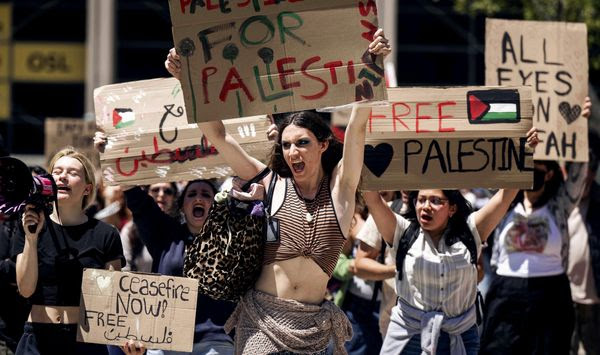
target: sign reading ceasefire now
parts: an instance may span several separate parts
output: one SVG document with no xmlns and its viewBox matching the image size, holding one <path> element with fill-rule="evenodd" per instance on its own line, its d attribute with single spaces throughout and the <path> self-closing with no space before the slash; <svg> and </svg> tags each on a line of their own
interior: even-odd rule
<svg viewBox="0 0 600 355">
<path fill-rule="evenodd" d="M 62 82 L 66 83 L 75 82 L 82 82 L 85 78 L 85 46 L 82 44 L 60 43 L 50 43 L 16 42 L 13 46 L 13 81 L 40 82 Z"/>
<path fill-rule="evenodd" d="M 181 81 L 188 120 L 192 123 L 214 120 L 342 105 L 365 99 L 384 100 L 386 94 L 382 58 L 371 55 L 367 49 L 377 28 L 377 8 L 374 0 L 237 0 L 223 1 L 169 0 L 175 46 L 182 63 Z"/>
</svg>

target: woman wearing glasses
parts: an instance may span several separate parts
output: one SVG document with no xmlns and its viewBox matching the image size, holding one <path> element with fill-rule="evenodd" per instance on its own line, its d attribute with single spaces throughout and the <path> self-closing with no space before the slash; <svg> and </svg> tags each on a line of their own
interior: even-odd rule
<svg viewBox="0 0 600 355">
<path fill-rule="evenodd" d="M 459 191 L 431 189 L 411 192 L 409 212 L 403 216 L 394 214 L 376 191 L 367 192 L 363 195 L 379 231 L 384 239 L 392 248 L 392 253 L 396 259 L 397 277 L 396 286 L 398 301 L 393 311 L 381 354 L 420 354 L 424 352 L 432 354 L 477 354 L 479 346 L 475 307 L 477 278 L 476 261 L 480 254 L 482 244 L 500 221 L 519 190 L 499 190 L 483 208 L 473 213 L 470 205 Z M 528 142 L 531 147 L 537 145 L 537 131 L 533 128 L 528 134 Z"/>
</svg>

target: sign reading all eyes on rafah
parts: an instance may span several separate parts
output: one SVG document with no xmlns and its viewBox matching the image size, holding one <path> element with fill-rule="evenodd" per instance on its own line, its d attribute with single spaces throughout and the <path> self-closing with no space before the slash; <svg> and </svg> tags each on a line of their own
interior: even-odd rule
<svg viewBox="0 0 600 355">
<path fill-rule="evenodd" d="M 535 152 L 535 159 L 570 161 L 588 161 L 587 120 L 582 117 L 582 105 L 588 91 L 588 66 L 587 33 L 586 25 L 582 23 L 545 22 L 487 19 L 485 56 L 487 85 L 527 85 L 533 88 L 534 124 L 540 131 L 540 145 Z"/>
<path fill-rule="evenodd" d="M 533 150 L 526 143 L 526 136 L 532 125 L 533 106 L 530 87 L 463 87 L 459 88 L 388 88 L 389 106 L 373 107 L 367 126 L 362 189 L 367 190 L 386 190 L 438 188 L 452 189 L 481 187 L 488 188 L 530 188 L 533 180 Z"/>
<path fill-rule="evenodd" d="M 142 185 L 160 182 L 215 178 L 229 176 L 232 171 L 216 149 L 204 136 L 197 124 L 188 124 L 180 83 L 176 78 L 137 81 L 100 87 L 94 91 L 96 125 L 106 133 L 108 140 L 104 153 L 100 153 L 100 163 L 104 182 L 109 185 L 123 184 L 130 185 Z M 266 132 L 271 123 L 266 115 L 226 120 L 225 130 L 235 139 L 248 154 L 265 162 L 272 147 L 272 142 L 268 141 Z"/>
<path fill-rule="evenodd" d="M 223 1 L 169 0 L 175 47 L 181 58 L 181 80 L 189 123 L 279 112 L 286 112 L 342 105 L 365 99 L 384 100 L 386 94 L 382 59 L 369 54 L 367 49 L 377 28 L 377 9 L 374 0 L 235 0 Z"/>
</svg>

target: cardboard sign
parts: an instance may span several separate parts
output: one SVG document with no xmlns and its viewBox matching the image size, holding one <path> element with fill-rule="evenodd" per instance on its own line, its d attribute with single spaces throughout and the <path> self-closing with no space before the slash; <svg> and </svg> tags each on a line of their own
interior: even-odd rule
<svg viewBox="0 0 600 355">
<path fill-rule="evenodd" d="M 389 88 L 388 95 L 391 105 L 384 107 L 373 107 L 367 128 L 362 188 L 366 190 L 384 190 L 442 188 L 452 189 L 481 187 L 494 188 L 530 188 L 533 180 L 533 150 L 526 145 L 526 134 L 532 126 L 533 110 L 530 87 L 463 87 L 459 88 Z"/>
<path fill-rule="evenodd" d="M 385 85 L 382 59 L 369 54 L 367 48 L 378 25 L 375 1 L 339 0 L 289 0 L 285 1 L 263 0 L 204 1 L 186 0 L 169 0 L 175 47 L 181 58 L 182 69 L 181 77 L 189 123 L 269 113 L 297 111 L 307 109 L 342 105 L 365 99 L 385 100 Z"/>
<path fill-rule="evenodd" d="M 86 269 L 83 274 L 77 341 L 100 344 L 123 345 L 129 340 L 140 341 L 147 348 L 191 352 L 193 345 L 198 284 L 198 280 L 186 278 L 92 269 Z"/>
<path fill-rule="evenodd" d="M 587 120 L 581 116 L 582 106 L 588 91 L 588 58 L 586 25 L 582 23 L 545 22 L 486 19 L 486 44 L 485 49 L 486 85 L 527 85 L 532 87 L 535 112 L 534 117 L 534 125 L 539 129 L 541 142 L 535 153 L 535 159 L 539 159 L 582 162 L 588 160 Z"/>
<path fill-rule="evenodd" d="M 214 147 L 206 139 L 196 124 L 188 124 L 180 84 L 176 78 L 156 79 L 104 86 L 94 91 L 96 123 L 108 135 L 108 143 L 104 153 L 99 156 L 104 180 L 108 185 L 122 184 L 141 185 L 159 182 L 205 179 L 230 175 L 232 171 Z M 228 120 L 224 122 L 227 132 L 231 134 L 248 154 L 264 162 L 272 148 L 272 142 L 268 141 L 266 131 L 271 124 L 266 116 L 258 116 Z"/>
<path fill-rule="evenodd" d="M 87 121 L 82 119 L 72 118 L 47 118 L 45 121 L 45 158 L 47 163 L 55 153 L 67 146 L 72 146 L 80 151 L 89 158 L 96 167 L 100 167 L 98 151 L 94 148 L 93 141 L 93 137 L 96 130 L 96 125 L 95 121 Z"/>
</svg>

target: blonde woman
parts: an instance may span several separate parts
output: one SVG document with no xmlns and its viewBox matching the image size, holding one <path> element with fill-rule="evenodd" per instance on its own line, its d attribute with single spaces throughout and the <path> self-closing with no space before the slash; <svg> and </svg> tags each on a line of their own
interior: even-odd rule
<svg viewBox="0 0 600 355">
<path fill-rule="evenodd" d="M 72 148 L 65 148 L 57 153 L 50 162 L 49 168 L 57 186 L 57 199 L 48 221 L 43 213 L 32 204 L 27 205 L 22 217 L 21 225 L 14 241 L 12 255 L 16 262 L 17 283 L 20 294 L 29 300 L 32 306 L 24 332 L 15 354 L 106 354 L 108 349 L 104 345 L 76 343 L 76 331 L 79 313 L 79 305 L 82 273 L 84 268 L 95 268 L 113 270 L 120 270 L 124 263 L 123 253 L 118 231 L 112 226 L 95 219 L 88 218 L 84 212 L 86 208 L 94 199 L 96 192 L 94 168 L 88 158 Z M 32 233 L 28 227 L 37 226 Z"/>
</svg>

